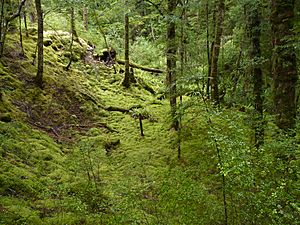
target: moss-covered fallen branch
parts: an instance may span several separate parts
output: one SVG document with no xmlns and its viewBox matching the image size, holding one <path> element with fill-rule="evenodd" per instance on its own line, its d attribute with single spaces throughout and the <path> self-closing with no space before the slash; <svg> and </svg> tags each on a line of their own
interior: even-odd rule
<svg viewBox="0 0 300 225">
<path fill-rule="evenodd" d="M 129 62 L 129 66 L 133 68 L 139 69 L 145 71 L 155 73 L 164 73 L 164 71 L 159 69 L 146 67 L 141 65 L 136 64 L 131 62 Z M 117 59 L 116 62 L 120 64 L 125 65 L 125 60 Z"/>
</svg>

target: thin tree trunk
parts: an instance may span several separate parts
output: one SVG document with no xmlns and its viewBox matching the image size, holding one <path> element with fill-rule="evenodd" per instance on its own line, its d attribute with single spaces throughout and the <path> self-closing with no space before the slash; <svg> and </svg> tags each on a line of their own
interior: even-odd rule
<svg viewBox="0 0 300 225">
<path fill-rule="evenodd" d="M 219 0 L 217 15 L 215 41 L 213 47 L 211 63 L 211 80 L 212 96 L 212 100 L 217 104 L 219 104 L 219 99 L 218 80 L 218 64 L 220 49 L 221 41 L 223 30 L 223 25 L 225 8 L 225 4 L 224 0 Z"/>
<path fill-rule="evenodd" d="M 276 122 L 278 127 L 286 131 L 295 127 L 296 121 L 295 122 L 297 109 L 296 98 L 296 84 L 298 79 L 297 74 L 295 47 L 292 42 L 294 35 L 293 29 L 294 9 L 295 0 L 272 0 L 271 5 L 272 13 L 271 17 L 273 45 L 273 67 L 274 89 L 274 101 L 276 116 Z"/>
<path fill-rule="evenodd" d="M 1 0 L 1 7 L 0 22 L 0 44 L 2 47 L 2 27 L 4 23 L 4 8 L 5 0 Z"/>
<path fill-rule="evenodd" d="M 122 83 L 122 84 L 125 88 L 129 88 L 130 86 L 130 72 L 129 67 L 130 69 L 129 62 L 129 19 L 128 14 L 129 13 L 125 12 L 124 20 L 125 30 L 125 34 L 124 38 L 125 44 L 124 49 L 125 47 L 125 74 L 124 79 Z M 127 5 L 127 0 L 125 0 L 125 5 Z"/>
<path fill-rule="evenodd" d="M 38 66 L 36 78 L 36 83 L 38 87 L 42 88 L 43 84 L 43 13 L 41 5 L 41 0 L 35 0 L 36 8 L 38 23 L 38 44 Z"/>
<path fill-rule="evenodd" d="M 71 41 L 69 50 L 70 52 L 69 62 L 65 68 L 66 72 L 67 71 L 70 69 L 73 59 L 73 50 L 72 49 L 74 40 L 74 36 L 75 35 L 71 34 Z"/>
<path fill-rule="evenodd" d="M 5 0 L 1 0 L 1 8 L 0 23 L 0 55 L 1 53 L 0 58 L 2 55 L 3 43 L 2 39 L 3 41 L 3 36 L 2 29 L 5 24 L 3 23 L 5 22 L 4 19 L 4 10 Z"/>
<path fill-rule="evenodd" d="M 33 0 L 29 0 L 28 4 L 29 14 L 29 19 L 31 24 L 36 23 L 37 19 L 37 16 L 35 8 L 33 2 Z"/>
<path fill-rule="evenodd" d="M 21 56 L 25 56 L 25 54 L 23 46 L 23 42 L 22 27 L 22 19 L 20 15 L 19 17 L 19 36 L 20 42 L 21 52 Z"/>
<path fill-rule="evenodd" d="M 105 44 L 106 48 L 107 48 L 110 60 L 112 60 L 113 59 L 110 52 L 110 47 L 107 40 L 106 36 L 103 30 L 100 25 L 98 18 L 96 14 L 96 12 L 94 9 L 94 18 L 95 20 L 99 30 L 103 37 Z M 113 64 L 114 72 L 116 75 L 117 71 L 115 65 Z M 124 63 L 125 65 L 125 62 Z"/>
<path fill-rule="evenodd" d="M 169 94 L 171 110 L 172 123 L 172 127 L 176 130 L 178 129 L 178 121 L 176 118 L 176 54 L 177 50 L 176 39 L 176 33 L 175 22 L 173 18 L 177 4 L 177 0 L 168 0 L 168 10 L 169 18 L 167 28 L 167 54 L 166 59 L 167 57 L 167 76 L 166 80 L 167 82 L 167 86 L 169 90 Z"/>
<path fill-rule="evenodd" d="M 232 83 L 233 85 L 231 97 L 232 102 L 236 101 L 236 94 L 237 94 L 236 92 L 238 81 L 240 77 L 240 64 L 242 56 L 242 47 L 239 52 L 238 58 L 236 64 L 236 69 L 234 74 L 232 78 Z"/>
<path fill-rule="evenodd" d="M 211 63 L 210 51 L 209 30 L 209 0 L 206 0 L 206 6 L 205 4 L 206 12 L 206 49 L 207 53 L 208 69 L 207 79 L 206 94 L 209 99 L 210 93 L 210 81 Z"/>
<path fill-rule="evenodd" d="M 0 39 L 1 37 L 0 44 L 0 58 L 2 57 L 4 49 L 6 35 L 8 30 L 9 24 L 12 21 L 16 18 L 20 16 L 22 9 L 26 2 L 26 0 L 22 0 L 19 4 L 18 8 L 16 13 L 12 14 L 11 16 L 6 19 L 4 19 L 4 2 L 2 3 L 1 10 L 1 14 L 2 18 L 1 19 L 3 26 L 1 26 L 1 32 Z M 5 29 L 2 29 L 3 28 Z"/>
<path fill-rule="evenodd" d="M 185 44 L 187 40 L 185 29 L 187 25 L 186 6 L 188 4 L 188 0 L 182 2 L 183 6 L 181 18 L 180 37 L 181 37 L 180 42 L 180 75 L 183 79 L 185 69 L 186 59 L 186 44 Z M 179 160 L 181 157 L 181 137 L 182 119 L 181 112 L 179 113 L 178 126 L 178 154 L 177 156 Z M 180 110 L 182 108 L 183 100 L 181 93 L 179 97 L 180 99 L 179 106 Z"/>
<path fill-rule="evenodd" d="M 23 15 L 24 24 L 26 37 L 29 37 L 28 30 L 27 21 L 27 17 L 26 10 L 24 10 Z"/>
<path fill-rule="evenodd" d="M 143 129 L 142 121 L 143 117 L 141 113 L 140 112 L 139 117 L 140 131 L 142 138 L 144 136 Z"/>
<path fill-rule="evenodd" d="M 71 7 L 71 33 L 73 36 L 73 40 L 80 44 L 82 46 L 81 42 L 80 41 L 76 30 L 75 17 L 75 12 L 74 7 Z"/>
<path fill-rule="evenodd" d="M 71 33 L 71 41 L 69 49 L 70 53 L 69 62 L 65 68 L 65 70 L 67 70 L 68 71 L 72 63 L 73 59 L 73 49 L 72 49 L 73 47 L 74 37 L 77 35 L 75 27 L 75 18 L 74 7 L 71 7 L 70 10 L 70 17 Z M 77 37 L 78 39 L 78 36 Z"/>
<path fill-rule="evenodd" d="M 89 22 L 88 17 L 88 8 L 85 6 L 83 9 L 83 21 L 85 30 L 88 31 L 88 20 Z"/>
<path fill-rule="evenodd" d="M 261 29 L 260 24 L 260 19 L 258 5 L 250 5 L 251 9 L 251 13 L 249 13 L 249 34 L 251 41 L 251 46 L 250 57 L 253 62 L 253 68 L 252 68 L 254 88 L 253 87 L 254 99 L 255 116 L 254 121 L 255 143 L 255 147 L 258 149 L 263 143 L 264 136 L 263 119 L 263 76 L 261 66 L 259 62 L 261 55 L 260 38 L 261 34 L 260 29 Z"/>
</svg>

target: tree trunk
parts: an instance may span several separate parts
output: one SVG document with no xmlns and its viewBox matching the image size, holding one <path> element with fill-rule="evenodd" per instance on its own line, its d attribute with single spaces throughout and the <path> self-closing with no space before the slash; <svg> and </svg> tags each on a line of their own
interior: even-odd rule
<svg viewBox="0 0 300 225">
<path fill-rule="evenodd" d="M 88 8 L 85 6 L 83 9 L 83 21 L 85 30 L 88 31 Z"/>
<path fill-rule="evenodd" d="M 73 48 L 72 50 L 73 46 L 74 38 L 76 35 L 78 40 L 78 38 L 75 27 L 75 16 L 74 7 L 71 7 L 70 10 L 70 19 L 71 23 L 70 21 L 71 29 L 71 41 L 69 49 L 70 53 L 69 60 L 69 62 L 65 68 L 66 71 L 68 71 L 72 63 L 73 59 Z"/>
<path fill-rule="evenodd" d="M 28 30 L 27 21 L 27 17 L 26 10 L 24 10 L 23 15 L 24 24 L 26 37 L 29 37 Z"/>
<path fill-rule="evenodd" d="M 171 109 L 172 125 L 172 129 L 173 127 L 176 131 L 178 128 L 178 121 L 176 118 L 176 54 L 177 50 L 176 37 L 176 33 L 175 22 L 173 18 L 177 4 L 177 0 L 168 0 L 168 13 L 169 15 L 167 29 L 167 56 L 166 54 L 167 62 L 167 75 L 166 79 L 167 85 L 169 92 L 170 103 Z"/>
<path fill-rule="evenodd" d="M 38 87 L 42 88 L 43 84 L 43 13 L 41 5 L 41 0 L 35 0 L 36 9 L 38 22 L 38 62 L 38 68 L 36 78 L 36 83 Z"/>
<path fill-rule="evenodd" d="M 2 50 L 3 48 L 3 44 L 2 39 L 3 41 L 2 37 L 3 37 L 2 29 L 4 25 L 4 10 L 5 0 L 1 0 L 1 7 L 0 22 L 0 57 L 1 57 L 3 50 Z"/>
<path fill-rule="evenodd" d="M 30 0 L 28 1 L 29 5 L 28 3 L 29 15 L 29 19 L 31 24 L 36 23 L 37 19 L 37 15 L 36 11 L 34 7 L 33 0 Z"/>
<path fill-rule="evenodd" d="M 187 18 L 187 7 L 188 1 L 186 0 L 181 2 L 182 6 L 181 22 L 180 33 L 180 75 L 182 79 L 184 77 L 185 69 L 186 71 L 185 66 L 187 62 L 187 53 L 186 55 L 187 49 L 186 45 L 187 41 L 186 28 L 188 23 Z M 181 159 L 181 139 L 182 118 L 181 111 L 180 113 L 179 115 L 178 122 L 178 141 L 177 146 L 178 144 L 177 155 L 178 159 Z M 180 111 L 183 105 L 183 101 L 182 94 L 180 94 L 179 99 L 179 111 Z"/>
<path fill-rule="evenodd" d="M 255 112 L 254 121 L 255 143 L 255 147 L 258 149 L 263 143 L 264 136 L 263 119 L 263 76 L 260 62 L 261 54 L 260 38 L 261 34 L 260 30 L 261 30 L 260 24 L 259 7 L 255 2 L 254 5 L 250 4 L 251 12 L 248 11 L 249 19 L 248 17 L 249 29 L 249 36 L 251 40 L 250 58 L 252 61 L 252 68 L 253 80 L 254 88 L 253 86 L 254 100 L 254 104 Z"/>
<path fill-rule="evenodd" d="M 295 127 L 296 109 L 297 108 L 296 101 L 296 89 L 297 77 L 296 56 L 294 47 L 292 42 L 294 35 L 293 29 L 294 9 L 295 0 L 272 0 L 271 5 L 272 13 L 271 18 L 272 30 L 273 54 L 273 67 L 274 89 L 274 101 L 276 116 L 276 123 L 278 127 L 286 131 Z"/>
<path fill-rule="evenodd" d="M 73 36 L 73 40 L 80 44 L 82 46 L 81 42 L 80 41 L 76 30 L 75 17 L 75 12 L 74 7 L 71 7 L 71 18 L 70 16 L 71 22 L 71 33 Z"/>
<path fill-rule="evenodd" d="M 122 83 L 122 84 L 125 88 L 129 88 L 130 86 L 130 80 L 131 82 L 130 75 L 131 77 L 130 72 L 129 67 L 130 69 L 129 62 L 129 19 L 128 14 L 129 13 L 125 12 L 125 17 L 124 15 L 125 22 L 124 20 L 125 30 L 125 34 L 124 38 L 125 44 L 124 49 L 125 47 L 125 74 L 124 79 Z M 125 5 L 127 5 L 127 0 L 125 1 Z"/>
<path fill-rule="evenodd" d="M 0 2 L 2 3 L 1 8 L 1 22 L 3 25 L 1 26 L 0 37 L 0 58 L 2 57 L 4 49 L 6 35 L 9 27 L 10 22 L 14 20 L 16 18 L 20 16 L 21 12 L 23 7 L 26 2 L 26 0 L 22 0 L 19 4 L 16 13 L 15 13 L 11 15 L 5 19 L 4 12 L 4 6 L 5 0 L 4 2 Z"/>
<path fill-rule="evenodd" d="M 20 15 L 19 17 L 19 36 L 20 44 L 21 52 L 21 56 L 23 56 L 24 58 L 25 54 L 23 46 L 23 41 L 22 26 L 22 19 Z"/>
<path fill-rule="evenodd" d="M 98 18 L 96 14 L 96 12 L 94 9 L 94 18 L 96 22 L 96 24 L 99 30 L 103 37 L 105 44 L 105 45 L 108 50 L 110 49 L 110 47 L 107 40 L 106 36 L 99 22 Z M 110 60 L 114 59 L 113 58 L 111 55 L 110 51 L 109 51 L 108 52 Z M 115 75 L 117 72 L 117 71 L 114 64 L 113 65 Z"/>
<path fill-rule="evenodd" d="M 210 74 L 211 81 L 212 95 L 212 100 L 217 104 L 219 104 L 219 100 L 218 79 L 218 64 L 220 49 L 221 41 L 223 30 L 223 23 L 224 19 L 225 5 L 224 0 L 219 0 L 217 15 L 215 36 L 215 40 L 213 46 L 211 61 L 211 76 Z"/>
<path fill-rule="evenodd" d="M 210 93 L 210 82 L 211 64 L 211 58 L 210 45 L 209 36 L 210 38 L 209 31 L 209 0 L 206 0 L 206 6 L 205 4 L 206 12 L 206 48 L 207 54 L 208 70 L 207 79 L 206 94 L 209 99 Z"/>
<path fill-rule="evenodd" d="M 139 117 L 140 131 L 142 138 L 144 136 L 143 127 L 142 123 L 143 117 L 141 113 L 140 112 Z"/>
</svg>

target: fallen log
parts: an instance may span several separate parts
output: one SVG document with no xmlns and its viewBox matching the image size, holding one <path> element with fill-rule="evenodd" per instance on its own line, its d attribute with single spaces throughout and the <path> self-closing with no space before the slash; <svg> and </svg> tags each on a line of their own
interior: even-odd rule
<svg viewBox="0 0 300 225">
<path fill-rule="evenodd" d="M 155 73 L 164 73 L 164 71 L 159 69 L 146 67 L 130 62 L 129 61 L 129 66 L 133 68 L 139 69 L 145 71 Z M 116 62 L 122 65 L 125 65 L 125 60 L 117 59 Z"/>
<path fill-rule="evenodd" d="M 116 111 L 124 113 L 127 113 L 131 110 L 123 108 L 115 106 L 110 106 L 105 109 L 108 111 Z"/>
</svg>

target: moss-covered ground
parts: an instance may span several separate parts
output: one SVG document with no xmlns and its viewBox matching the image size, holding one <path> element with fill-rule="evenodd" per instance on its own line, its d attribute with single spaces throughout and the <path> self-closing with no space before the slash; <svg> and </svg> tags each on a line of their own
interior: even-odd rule
<svg viewBox="0 0 300 225">
<path fill-rule="evenodd" d="M 224 161 L 224 173 L 233 173 L 230 189 L 244 180 L 234 180 L 235 175 L 248 170 L 251 166 L 245 163 L 251 149 L 248 145 L 250 129 L 247 123 L 248 118 L 245 113 L 234 110 L 214 110 L 204 104 L 193 104 L 193 99 L 199 103 L 201 98 L 184 98 L 186 110 L 183 119 L 181 142 L 182 159 L 177 159 L 178 134 L 169 128 L 169 104 L 167 100 L 160 100 L 144 88 L 145 84 L 152 87 L 157 93 L 163 86 L 164 75 L 155 75 L 136 70 L 137 83 L 126 89 L 121 86 L 123 75 L 98 62 L 83 62 L 87 46 L 82 39 L 82 46 L 74 44 L 74 60 L 69 71 L 64 69 L 68 62 L 70 37 L 66 33 L 48 32 L 46 36 L 44 80 L 44 86 L 42 90 L 36 87 L 34 80 L 37 68 L 33 63 L 36 41 L 36 33 L 33 29 L 29 37 L 24 37 L 24 46 L 25 56 L 21 55 L 21 51 L 16 34 L 9 35 L 0 67 L 0 118 L 0 224 L 224 224 L 224 209 L 222 195 L 222 178 L 218 170 L 218 149 L 222 149 L 221 156 Z M 227 200 L 229 213 L 236 213 L 235 203 L 238 196 L 232 191 Z M 145 137 L 140 136 L 139 120 L 137 116 L 141 112 L 144 116 L 143 125 Z"/>
<path fill-rule="evenodd" d="M 1 63 L 1 95 L 0 108 L 1 118 L 9 117 L 8 121 L 2 119 L 0 129 L 1 170 L 0 177 L 0 224 L 179 224 L 184 223 L 191 224 L 205 215 L 204 219 L 210 218 L 217 222 L 215 210 L 219 211 L 218 194 L 209 194 L 206 184 L 199 181 L 200 177 L 190 176 L 190 170 L 196 169 L 187 165 L 187 161 L 178 162 L 176 150 L 176 133 L 169 129 L 168 114 L 169 108 L 167 100 L 158 100 L 156 96 L 144 89 L 145 83 L 157 91 L 162 87 L 164 77 L 136 71 L 137 83 L 125 90 L 121 85 L 123 74 L 115 73 L 113 68 L 109 68 L 98 62 L 83 63 L 87 45 L 75 45 L 74 50 L 75 61 L 68 72 L 64 68 L 68 61 L 69 36 L 64 33 L 46 32 L 47 45 L 45 52 L 44 86 L 42 90 L 36 87 L 34 83 L 36 68 L 34 64 L 35 38 L 36 33 L 33 28 L 29 37 L 24 37 L 24 46 L 25 56 L 23 56 L 15 34 L 8 36 L 7 45 Z M 141 112 L 144 116 L 143 125 L 145 137 L 140 136 L 139 122 L 137 116 Z M 121 107 L 125 112 L 118 111 Z"/>
</svg>

